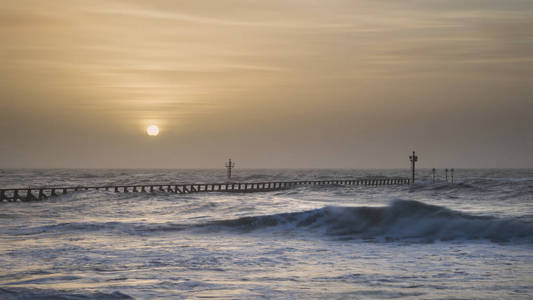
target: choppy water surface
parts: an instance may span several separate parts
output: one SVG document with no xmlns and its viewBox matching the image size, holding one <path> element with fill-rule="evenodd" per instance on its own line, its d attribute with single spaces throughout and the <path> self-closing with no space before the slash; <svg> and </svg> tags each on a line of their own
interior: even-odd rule
<svg viewBox="0 0 533 300">
<path fill-rule="evenodd" d="M 135 298 L 139 299 L 222 298 L 309 298 L 502 299 L 531 299 L 533 294 L 533 170 L 456 170 L 455 183 L 431 182 L 428 171 L 422 171 L 419 183 L 414 186 L 377 187 L 337 186 L 303 187 L 285 191 L 243 194 L 212 193 L 185 195 L 165 193 L 144 194 L 138 193 L 118 194 L 102 191 L 77 192 L 39 202 L 19 203 L 0 203 L 0 299 L 84 299 L 91 298 L 110 299 Z M 98 184 L 224 182 L 224 172 L 220 170 L 0 170 L 0 187 Z M 408 176 L 406 170 L 239 170 L 234 180 L 249 181 L 351 178 L 368 175 Z"/>
</svg>

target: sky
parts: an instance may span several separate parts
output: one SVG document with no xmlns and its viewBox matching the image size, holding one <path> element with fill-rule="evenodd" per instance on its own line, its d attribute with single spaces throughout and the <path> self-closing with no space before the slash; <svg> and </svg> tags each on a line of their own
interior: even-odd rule
<svg viewBox="0 0 533 300">
<path fill-rule="evenodd" d="M 410 151 L 417 150 L 420 166 L 427 168 L 533 168 L 533 1 L 507 0 L 327 0 L 269 0 L 155 1 L 65 0 L 41 1 L 3 0 L 0 12 L 0 168 L 221 168 L 230 157 L 242 168 L 408 168 Z M 155 137 L 146 135 L 146 128 L 151 124 L 159 126 L 160 134 Z"/>
</svg>

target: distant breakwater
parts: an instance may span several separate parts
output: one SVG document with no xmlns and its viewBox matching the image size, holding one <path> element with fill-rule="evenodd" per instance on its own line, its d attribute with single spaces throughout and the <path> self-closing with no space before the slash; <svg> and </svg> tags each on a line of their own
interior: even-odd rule
<svg viewBox="0 0 533 300">
<path fill-rule="evenodd" d="M 85 186 L 65 187 L 8 188 L 0 189 L 0 202 L 31 201 L 41 200 L 73 192 L 93 190 L 98 191 L 106 191 L 126 193 L 151 193 L 160 192 L 182 194 L 186 194 L 204 192 L 223 192 L 240 193 L 263 192 L 282 190 L 303 186 L 326 185 L 353 185 L 368 186 L 401 185 L 410 184 L 410 179 L 403 177 L 370 177 L 366 178 L 331 180 L 280 181 L 262 182 L 237 182 L 215 183 L 177 184 L 150 184 L 128 185 Z"/>
</svg>

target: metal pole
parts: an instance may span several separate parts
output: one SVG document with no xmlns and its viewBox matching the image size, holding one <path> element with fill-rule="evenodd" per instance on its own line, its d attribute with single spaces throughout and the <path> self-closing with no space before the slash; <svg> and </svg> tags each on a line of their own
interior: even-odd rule
<svg viewBox="0 0 533 300">
<path fill-rule="evenodd" d="M 231 178 L 232 173 L 230 172 L 232 172 L 232 168 L 236 167 L 235 166 L 235 163 L 230 159 L 229 159 L 225 166 L 227 169 L 227 179 L 230 180 Z"/>
<path fill-rule="evenodd" d="M 451 182 L 453 185 L 454 181 L 454 170 L 452 167 L 451 172 Z"/>
<path fill-rule="evenodd" d="M 412 156 L 409 157 L 411 163 L 412 177 L 412 184 L 414 184 L 415 180 L 415 164 L 418 160 L 418 158 L 415 154 L 415 151 L 413 151 Z"/>
<path fill-rule="evenodd" d="M 435 176 L 436 170 L 434 167 L 432 170 L 432 180 L 434 184 L 435 182 Z"/>
</svg>

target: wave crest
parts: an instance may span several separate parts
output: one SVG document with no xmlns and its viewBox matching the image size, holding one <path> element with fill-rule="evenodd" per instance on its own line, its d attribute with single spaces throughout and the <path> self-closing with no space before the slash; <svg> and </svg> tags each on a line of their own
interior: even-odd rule
<svg viewBox="0 0 533 300">
<path fill-rule="evenodd" d="M 528 218 L 505 219 L 487 216 L 478 216 L 452 210 L 445 207 L 407 200 L 397 200 L 384 207 L 347 207 L 329 206 L 308 211 L 244 217 L 235 219 L 214 221 L 200 224 L 159 223 L 97 222 L 77 222 L 46 225 L 22 229 L 18 228 L 6 229 L 16 235 L 30 235 L 72 231 L 107 231 L 120 234 L 145 235 L 183 231 L 200 234 L 224 231 L 243 233 L 265 231 L 307 233 L 351 239 L 384 241 L 393 240 L 445 241 L 450 240 L 473 240 L 486 239 L 498 242 L 506 242 L 519 239 L 533 242 L 533 222 Z"/>
<path fill-rule="evenodd" d="M 486 239 L 501 242 L 519 238 L 533 239 L 533 225 L 519 220 L 470 215 L 439 206 L 426 204 L 417 201 L 397 200 L 385 207 L 343 207 L 329 206 L 319 209 L 300 212 L 248 217 L 231 220 L 216 221 L 203 225 L 212 230 L 234 229 L 246 232 L 270 228 L 285 230 L 302 230 L 313 231 L 332 236 L 351 236 L 352 238 L 398 240 L 404 239 L 441 240 L 472 239 Z"/>
</svg>

